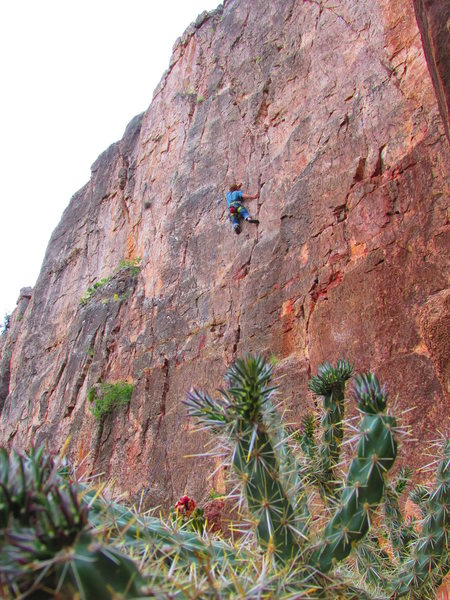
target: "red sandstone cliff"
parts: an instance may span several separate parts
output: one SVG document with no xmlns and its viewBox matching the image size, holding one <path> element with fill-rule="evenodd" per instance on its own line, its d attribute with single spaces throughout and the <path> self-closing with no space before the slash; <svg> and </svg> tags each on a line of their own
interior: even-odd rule
<svg viewBox="0 0 450 600">
<path fill-rule="evenodd" d="M 274 355 L 292 421 L 296 421 L 311 401 L 306 383 L 320 361 L 346 356 L 360 369 L 373 369 L 398 399 L 398 408 L 417 407 L 407 418 L 418 441 L 407 447 L 419 464 L 424 443 L 446 427 L 448 415 L 449 365 L 448 219 L 445 190 L 449 161 L 446 118 L 445 71 L 442 60 L 435 60 L 446 45 L 429 1 L 416 0 L 417 21 L 412 0 L 323 0 L 233 0 L 209 15 L 203 14 L 176 44 L 169 70 L 164 75 L 148 111 L 131 122 L 122 140 L 104 152 L 93 166 L 91 182 L 74 195 L 50 241 L 41 272 L 28 304 L 22 303 L 2 341 L 0 369 L 1 442 L 20 446 L 45 440 L 57 450 L 70 434 L 69 454 L 89 468 L 117 478 L 119 487 L 135 495 L 144 490 L 149 503 L 167 502 L 185 492 L 204 494 L 212 485 L 221 488 L 220 473 L 212 483 L 206 481 L 214 466 L 204 458 L 184 458 L 202 451 L 205 437 L 193 433 L 180 401 L 191 384 L 211 390 L 220 385 L 226 367 L 235 356 L 253 350 Z M 109 416 L 100 432 L 90 411 L 86 391 L 98 381 L 132 380 L 135 386 L 129 409 Z M 245 225 L 240 237 L 233 235 L 225 210 L 224 189 L 236 177 L 250 194 L 258 190 L 261 198 L 247 204 L 261 224 Z M 89 286 L 112 273 L 113 277 L 83 307 L 79 301 Z M 143 258 L 137 280 L 126 270 L 116 271 L 121 259 Z M 433 5 L 448 15 L 448 2 L 437 0 Z"/>
</svg>

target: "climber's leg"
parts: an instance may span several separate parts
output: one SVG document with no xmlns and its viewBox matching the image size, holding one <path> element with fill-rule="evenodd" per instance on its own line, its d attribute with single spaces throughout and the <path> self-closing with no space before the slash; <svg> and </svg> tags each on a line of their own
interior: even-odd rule
<svg viewBox="0 0 450 600">
<path fill-rule="evenodd" d="M 239 222 L 239 218 L 238 213 L 232 213 L 234 214 L 230 214 L 230 220 L 232 224 L 234 230 L 236 234 L 238 234 L 242 231 L 241 230 Z"/>
<path fill-rule="evenodd" d="M 248 219 L 249 215 L 249 214 L 247 210 L 244 206 L 240 204 L 237 210 L 240 217 L 246 220 Z"/>
</svg>

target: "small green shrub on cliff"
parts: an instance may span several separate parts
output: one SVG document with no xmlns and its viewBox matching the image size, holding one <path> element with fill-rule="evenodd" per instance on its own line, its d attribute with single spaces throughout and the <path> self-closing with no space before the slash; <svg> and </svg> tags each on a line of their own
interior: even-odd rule
<svg viewBox="0 0 450 600">
<path fill-rule="evenodd" d="M 139 274 L 141 266 L 141 256 L 133 259 L 121 259 L 119 263 L 119 271 L 127 269 L 131 276 L 135 277 Z"/>
<path fill-rule="evenodd" d="M 133 259 L 121 259 L 118 266 L 113 275 L 107 276 L 96 282 L 90 287 L 86 291 L 80 299 L 80 306 L 86 306 L 91 299 L 93 298 L 97 291 L 101 289 L 112 280 L 114 274 L 119 273 L 126 270 L 131 277 L 136 278 L 140 271 L 141 256 Z M 120 299 L 118 294 L 114 293 L 114 301 L 118 301 Z M 104 298 L 101 303 L 106 304 L 110 301 Z"/>
<path fill-rule="evenodd" d="M 3 323 L 4 324 L 0 325 L 0 333 L 4 333 L 4 332 L 8 331 L 9 327 L 10 327 L 11 315 L 12 314 L 5 314 L 4 318 Z"/>
<path fill-rule="evenodd" d="M 83 306 L 87 305 L 90 299 L 93 297 L 97 290 L 103 288 L 110 280 L 112 276 L 107 276 L 98 281 L 94 283 L 92 287 L 89 287 L 83 295 L 80 300 L 80 304 Z"/>
<path fill-rule="evenodd" d="M 126 405 L 130 402 L 134 385 L 125 381 L 120 381 L 115 383 L 102 383 L 89 389 L 88 394 L 88 400 L 93 404 L 90 409 L 91 412 L 100 423 L 105 416 L 111 413 L 118 407 Z"/>
</svg>

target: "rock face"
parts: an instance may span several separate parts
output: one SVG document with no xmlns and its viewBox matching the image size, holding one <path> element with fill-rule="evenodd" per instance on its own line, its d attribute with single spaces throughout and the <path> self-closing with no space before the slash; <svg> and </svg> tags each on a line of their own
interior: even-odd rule
<svg viewBox="0 0 450 600">
<path fill-rule="evenodd" d="M 194 433 L 181 401 L 191 385 L 212 391 L 221 384 L 225 369 L 236 356 L 255 351 L 273 355 L 292 423 L 313 404 L 306 383 L 320 362 L 346 356 L 358 370 L 373 369 L 397 400 L 397 410 L 415 407 L 405 418 L 417 440 L 408 446 L 409 462 L 421 463 L 424 445 L 446 424 L 449 391 L 448 230 L 445 190 L 449 159 L 440 91 L 437 96 L 433 82 L 444 80 L 433 65 L 428 68 L 412 0 L 277 1 L 235 0 L 198 19 L 176 43 L 169 70 L 164 75 L 147 112 L 131 121 L 122 140 L 104 152 L 93 166 L 91 182 L 74 195 L 50 241 L 39 278 L 18 328 L 16 316 L 3 341 L 2 389 L 9 387 L 2 414 L 1 442 L 24 447 L 34 439 L 58 450 L 70 435 L 69 454 L 87 470 L 115 477 L 119 488 L 152 504 L 171 502 L 185 492 L 199 499 L 212 487 L 223 491 L 223 471 L 207 478 L 216 469 L 211 458 L 188 456 L 203 453 L 207 434 Z M 112 382 L 122 380 L 135 383 L 130 405 L 106 417 L 100 428 L 89 411 L 88 389 L 100 381 Z M 259 225 L 245 223 L 240 237 L 235 235 L 227 218 L 224 191 L 233 180 L 243 181 L 247 193 L 259 192 L 259 199 L 247 202 L 250 213 L 260 219 Z M 432 2 L 416 2 L 425 17 Z M 88 288 L 110 275 L 80 303 Z M 137 275 L 128 264 L 141 258 Z"/>
<path fill-rule="evenodd" d="M 423 46 L 444 123 L 448 138 L 450 134 L 448 125 L 450 105 L 450 38 L 449 34 L 450 22 L 450 0 L 414 0 L 416 15 L 422 39 Z"/>
</svg>

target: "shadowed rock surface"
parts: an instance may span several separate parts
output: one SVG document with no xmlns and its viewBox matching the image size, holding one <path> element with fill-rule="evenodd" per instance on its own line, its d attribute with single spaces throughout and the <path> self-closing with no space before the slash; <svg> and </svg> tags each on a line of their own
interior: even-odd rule
<svg viewBox="0 0 450 600">
<path fill-rule="evenodd" d="M 306 383 L 320 362 L 346 356 L 358 370 L 373 369 L 397 401 L 398 410 L 416 407 L 406 418 L 417 441 L 409 444 L 410 463 L 423 464 L 423 448 L 447 423 L 449 382 L 448 206 L 445 193 L 449 159 L 442 93 L 445 79 L 435 64 L 427 63 L 412 0 L 345 0 L 341 2 L 233 0 L 211 13 L 203 13 L 176 43 L 170 65 L 155 93 L 149 110 L 131 121 L 122 140 L 105 151 L 92 167 L 91 181 L 74 195 L 50 241 L 38 281 L 29 300 L 2 339 L 1 390 L 3 401 L 0 442 L 20 446 L 45 441 L 58 450 L 70 435 L 69 455 L 86 469 L 117 478 L 118 488 L 151 504 L 168 503 L 188 492 L 199 500 L 212 487 L 223 492 L 224 474 L 221 469 L 208 481 L 216 466 L 206 457 L 188 458 L 204 451 L 207 435 L 193 432 L 181 402 L 191 385 L 212 391 L 221 384 L 225 369 L 236 356 L 255 351 L 274 356 L 289 419 L 295 423 L 313 403 Z M 122 380 L 135 383 L 131 404 L 106 417 L 100 428 L 89 410 L 87 392 L 94 384 Z M 241 180 L 248 194 L 259 190 L 260 199 L 247 202 L 251 214 L 259 217 L 260 225 L 244 224 L 240 237 L 232 234 L 223 194 L 232 180 Z M 111 276 L 83 305 L 79 300 L 94 283 Z M 118 263 L 142 258 L 137 275 Z M 428 2 L 416 2 L 423 24 Z M 421 27 L 431 41 L 436 29 Z"/>
</svg>

